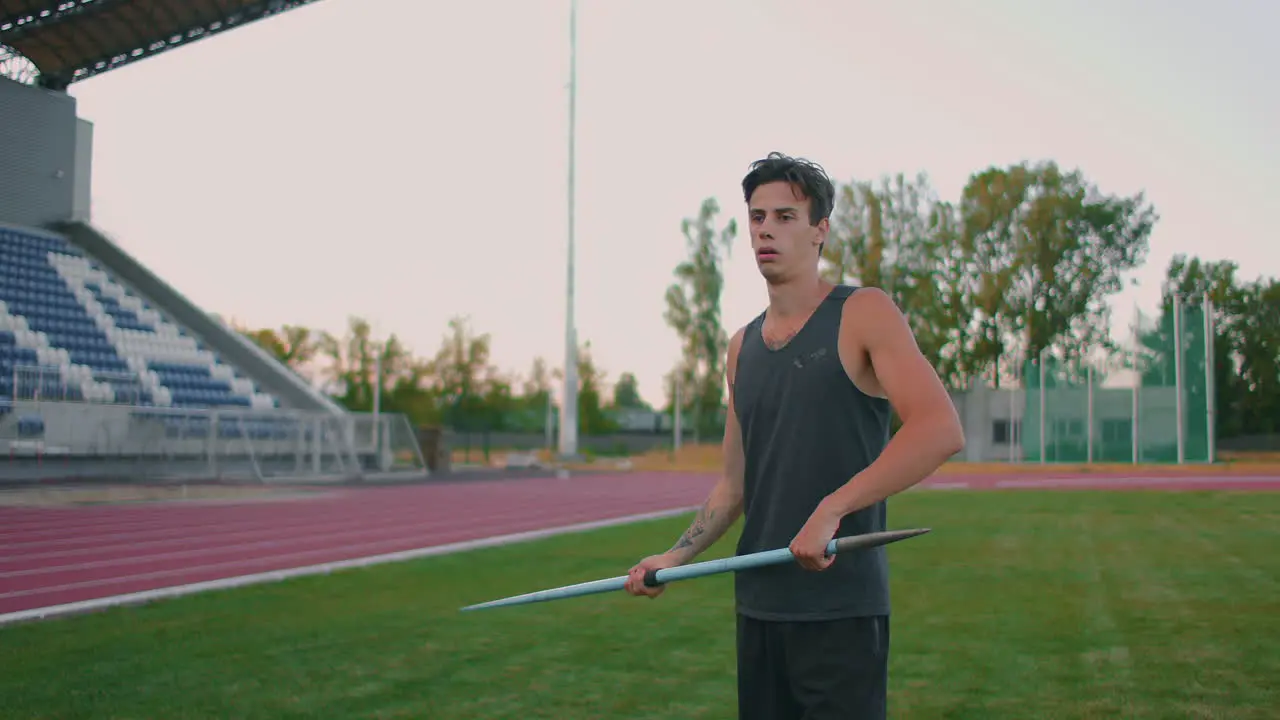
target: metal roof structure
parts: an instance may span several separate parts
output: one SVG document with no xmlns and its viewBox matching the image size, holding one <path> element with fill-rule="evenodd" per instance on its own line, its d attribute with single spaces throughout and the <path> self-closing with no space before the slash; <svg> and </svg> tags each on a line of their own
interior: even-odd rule
<svg viewBox="0 0 1280 720">
<path fill-rule="evenodd" d="M 74 83 L 232 29 L 306 5 L 318 0 L 0 0 L 0 77 L 61 91 Z"/>
</svg>

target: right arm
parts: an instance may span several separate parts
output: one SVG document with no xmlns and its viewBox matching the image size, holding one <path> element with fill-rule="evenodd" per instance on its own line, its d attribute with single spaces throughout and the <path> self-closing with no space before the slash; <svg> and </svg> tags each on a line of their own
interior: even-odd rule
<svg viewBox="0 0 1280 720">
<path fill-rule="evenodd" d="M 732 386 L 730 381 L 728 409 L 722 446 L 724 465 L 722 475 L 699 510 L 691 525 L 680 537 L 672 548 L 666 552 L 681 564 L 687 564 L 718 541 L 740 516 L 743 508 L 744 469 L 745 465 L 740 428 L 735 414 Z"/>
<path fill-rule="evenodd" d="M 632 568 L 626 588 L 631 594 L 655 597 L 663 592 L 664 587 L 648 588 L 643 585 L 643 576 L 648 569 L 658 569 L 687 564 L 719 540 L 741 514 L 743 509 L 745 461 L 740 428 L 735 412 L 734 396 L 734 381 L 738 351 L 744 331 L 740 330 L 730 340 L 726 369 L 728 384 L 728 409 L 722 446 L 724 458 L 722 474 L 699 510 L 693 522 L 670 549 L 661 554 L 647 558 Z"/>
</svg>

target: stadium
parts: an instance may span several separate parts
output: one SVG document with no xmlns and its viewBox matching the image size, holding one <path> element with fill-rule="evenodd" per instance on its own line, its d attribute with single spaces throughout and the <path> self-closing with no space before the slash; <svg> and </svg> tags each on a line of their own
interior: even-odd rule
<svg viewBox="0 0 1280 720">
<path fill-rule="evenodd" d="M 0 279 L 0 434 L 11 460 L 0 472 L 0 479 L 42 476 L 249 479 L 311 478 L 351 480 L 425 473 L 419 443 L 402 416 L 349 413 L 267 353 L 199 307 L 93 227 L 89 205 L 93 146 L 93 124 L 77 116 L 75 101 L 64 92 L 70 85 L 216 34 L 270 18 L 306 2 L 240 2 L 212 4 L 61 3 L 6 3 L 0 34 L 9 49 L 0 61 L 8 76 L 0 86 L 0 123 L 5 127 L 0 238 L 4 264 Z"/>
<path fill-rule="evenodd" d="M 94 128 L 68 92 L 74 84 L 312 4 L 314 0 L 0 0 L 0 494 L 0 689 L 5 717 L 732 717 L 735 694 L 732 578 L 723 575 L 681 583 L 657 603 L 604 595 L 460 616 L 463 606 L 617 575 L 682 534 L 721 473 L 718 446 L 652 453 L 612 466 L 571 463 L 441 473 L 422 429 L 401 413 L 351 411 L 133 256 L 92 221 Z M 1016 384 L 951 392 L 968 440 L 957 460 L 893 502 L 890 527 L 929 527 L 932 533 L 895 546 L 892 717 L 1267 717 L 1280 702 L 1275 603 L 1280 479 L 1275 463 L 1225 463 L 1215 442 L 1214 310 L 1208 295 L 1175 305 L 1169 333 L 1148 348 L 1160 359 L 1141 377 L 1073 372 L 1044 357 L 1011 363 Z M 638 434 L 683 436 L 679 411 L 629 415 Z M 551 444 L 550 429 L 503 438 L 504 450 L 539 452 Z M 700 559 L 729 559 L 737 528 Z"/>
</svg>

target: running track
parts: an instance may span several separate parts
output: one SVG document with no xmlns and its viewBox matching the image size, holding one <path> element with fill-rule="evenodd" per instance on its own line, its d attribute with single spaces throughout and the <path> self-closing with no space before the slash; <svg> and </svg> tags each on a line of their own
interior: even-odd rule
<svg viewBox="0 0 1280 720">
<path fill-rule="evenodd" d="M 620 521 L 639 515 L 692 509 L 705 498 L 714 477 L 668 473 L 434 483 L 398 487 L 321 489 L 304 498 L 56 508 L 0 507 L 0 621 L 8 614 L 128 594 L 455 544 L 521 533 L 536 533 L 578 524 Z M 1111 477 L 1062 475 L 1053 477 L 937 476 L 924 484 L 937 488 L 1113 488 L 1119 485 L 1159 489 L 1280 490 L 1280 477 Z"/>
</svg>

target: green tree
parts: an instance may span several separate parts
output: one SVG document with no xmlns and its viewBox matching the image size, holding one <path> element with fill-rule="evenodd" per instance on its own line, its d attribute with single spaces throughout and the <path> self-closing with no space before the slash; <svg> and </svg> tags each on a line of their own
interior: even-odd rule
<svg viewBox="0 0 1280 720">
<path fill-rule="evenodd" d="M 578 378 L 579 382 L 578 403 L 579 420 L 584 435 L 598 435 L 613 431 L 616 427 L 604 412 L 602 399 L 603 395 L 602 389 L 606 375 L 596 364 L 591 352 L 591 345 L 589 341 L 581 346 L 578 353 Z"/>
<path fill-rule="evenodd" d="M 901 307 L 922 351 L 949 386 L 964 385 L 963 359 L 955 349 L 962 340 L 955 331 L 965 308 L 960 264 L 953 261 L 953 251 L 960 231 L 952 206 L 939 201 L 924 173 L 911 180 L 900 174 L 880 179 L 878 184 L 860 180 L 838 186 L 830 236 L 823 252 L 825 278 L 833 282 L 847 282 L 883 290 Z"/>
<path fill-rule="evenodd" d="M 317 342 L 319 354 L 329 361 L 323 375 L 329 381 L 336 399 L 350 411 L 367 412 L 372 410 L 375 378 L 378 374 L 378 361 L 380 357 L 383 393 L 408 373 L 413 373 L 412 356 L 394 334 L 382 342 L 371 337 L 371 324 L 363 318 L 350 317 L 347 332 L 341 337 L 324 331 Z"/>
<path fill-rule="evenodd" d="M 667 288 L 665 295 L 667 309 L 664 318 L 679 336 L 682 346 L 685 397 L 693 413 L 695 437 L 714 434 L 724 401 L 724 363 L 728 345 L 728 336 L 723 327 L 721 315 L 721 296 L 724 285 L 722 263 L 729 253 L 737 233 L 737 220 L 731 218 L 724 227 L 717 229 L 715 220 L 720 208 L 713 198 L 704 199 L 696 218 L 684 218 L 682 228 L 689 255 L 674 271 L 677 281 Z"/>
<path fill-rule="evenodd" d="M 612 407 L 622 409 L 652 409 L 642 398 L 638 389 L 638 380 L 632 372 L 622 372 L 615 386 Z"/>
<path fill-rule="evenodd" d="M 1238 314 L 1236 351 L 1239 357 L 1239 368 L 1243 386 L 1231 411 L 1239 413 L 1241 420 L 1241 434 L 1280 434 L 1280 354 L 1280 282 L 1274 279 L 1260 279 L 1246 285 L 1241 289 L 1236 310 Z"/>
<path fill-rule="evenodd" d="M 1280 347 L 1280 282 L 1266 278 L 1248 282 L 1239 279 L 1237 264 L 1231 261 L 1211 262 L 1178 254 L 1170 261 L 1163 286 L 1161 310 L 1154 323 L 1139 333 L 1140 354 L 1138 367 L 1146 383 L 1172 385 L 1174 381 L 1174 361 L 1170 351 L 1173 346 L 1173 295 L 1178 294 L 1189 304 L 1199 304 L 1206 292 L 1213 307 L 1213 364 L 1215 435 L 1220 438 L 1280 432 Z M 1184 377 L 1201 377 L 1204 372 L 1204 358 L 1192 355 L 1186 358 Z"/>
<path fill-rule="evenodd" d="M 263 328 L 251 329 L 233 321 L 230 327 L 269 353 L 276 359 L 299 375 L 306 377 L 305 367 L 321 353 L 321 334 L 302 326 L 286 324 L 279 328 Z"/>
<path fill-rule="evenodd" d="M 963 193 L 961 203 L 963 260 L 969 282 L 971 353 L 976 366 L 989 373 L 1010 348 L 1022 351 L 1024 357 L 1035 358 L 1042 349 L 1055 348 L 1067 358 L 1078 357 L 1084 348 L 1113 346 L 1107 332 L 1108 298 L 1122 288 L 1122 276 L 1145 260 L 1149 235 L 1158 217 L 1141 192 L 1129 198 L 1104 195 L 1078 171 L 1062 172 L 1053 161 L 1034 165 L 1020 164 L 1005 168 L 990 168 L 972 176 Z"/>
<path fill-rule="evenodd" d="M 495 379 L 494 369 L 490 362 L 491 340 L 489 334 L 476 334 L 465 317 L 455 317 L 448 322 L 448 331 L 430 365 L 435 384 L 435 392 L 440 402 L 444 421 L 459 431 L 479 431 L 494 420 L 486 405 L 486 397 L 490 402 L 509 394 L 502 391 L 492 392 L 491 387 Z"/>
</svg>

